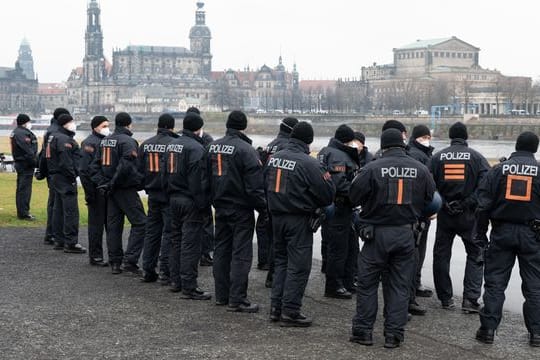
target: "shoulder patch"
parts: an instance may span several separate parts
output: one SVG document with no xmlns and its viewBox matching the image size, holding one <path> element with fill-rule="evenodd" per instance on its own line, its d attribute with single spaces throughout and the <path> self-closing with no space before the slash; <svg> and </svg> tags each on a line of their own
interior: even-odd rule
<svg viewBox="0 0 540 360">
<path fill-rule="evenodd" d="M 91 146 L 87 145 L 85 146 L 84 147 L 84 151 L 88 153 L 94 153 L 95 149 Z"/>
<path fill-rule="evenodd" d="M 67 148 L 72 149 L 73 148 L 72 144 L 68 143 L 66 143 L 63 145 Z"/>
<path fill-rule="evenodd" d="M 32 141 L 30 137 L 25 137 L 25 142 L 27 143 L 31 143 Z"/>
<path fill-rule="evenodd" d="M 136 150 L 134 150 L 131 152 L 131 156 L 135 158 L 139 157 L 138 156 L 138 154 Z"/>
<path fill-rule="evenodd" d="M 333 169 L 334 172 L 346 172 L 346 166 L 334 166 Z"/>
<path fill-rule="evenodd" d="M 329 180 L 331 179 L 331 176 L 329 172 L 327 170 L 323 175 L 324 180 L 328 181 Z"/>
</svg>

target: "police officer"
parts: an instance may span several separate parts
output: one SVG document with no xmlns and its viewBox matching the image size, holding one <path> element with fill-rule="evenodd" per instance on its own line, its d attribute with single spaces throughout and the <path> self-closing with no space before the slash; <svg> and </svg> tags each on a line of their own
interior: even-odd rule
<svg viewBox="0 0 540 360">
<path fill-rule="evenodd" d="M 427 218 L 419 219 L 422 223 L 422 231 L 417 242 L 417 246 L 415 250 L 416 268 L 415 276 L 412 278 L 411 291 L 411 295 L 409 303 L 409 312 L 413 315 L 425 315 L 426 309 L 418 304 L 415 297 L 431 297 L 433 293 L 430 289 L 423 287 L 421 281 L 421 273 L 426 253 L 428 232 L 429 232 L 430 220 Z M 425 165 L 428 166 L 431 159 L 434 148 L 430 145 L 431 137 L 431 132 L 427 126 L 423 125 L 418 125 L 413 128 L 408 145 L 408 155 Z"/>
<path fill-rule="evenodd" d="M 166 171 L 166 155 L 167 145 L 179 136 L 173 132 L 176 120 L 169 114 L 163 114 L 159 117 L 157 134 L 143 142 L 139 147 L 138 162 L 140 173 L 144 175 L 144 187 L 148 197 L 148 212 L 143 254 L 143 282 L 155 282 L 160 278 L 162 284 L 167 285 L 170 281 L 169 259 L 171 247 L 171 223 L 169 197 L 163 189 L 164 178 Z M 155 270 L 160 259 L 160 268 L 159 275 Z"/>
<path fill-rule="evenodd" d="M 408 140 L 407 130 L 404 124 L 401 122 L 397 120 L 393 119 L 387 121 L 383 124 L 382 131 L 383 132 L 388 129 L 396 129 L 400 131 L 404 144 L 406 144 Z M 377 159 L 381 157 L 382 155 L 382 149 L 380 149 L 374 154 L 374 158 Z M 405 150 L 407 154 L 409 150 L 407 145 L 405 145 Z"/>
<path fill-rule="evenodd" d="M 32 191 L 32 179 L 37 163 L 37 138 L 31 130 L 31 121 L 28 115 L 24 114 L 19 114 L 16 119 L 17 126 L 10 135 L 11 143 L 11 148 L 15 169 L 17 173 L 16 205 L 17 211 L 17 216 L 19 219 L 32 221 L 36 218 L 30 214 L 30 202 Z"/>
<path fill-rule="evenodd" d="M 79 175 L 85 194 L 85 198 L 88 210 L 88 233 L 89 261 L 91 265 L 104 267 L 108 266 L 103 257 L 103 234 L 105 229 L 106 219 L 107 200 L 102 193 L 97 190 L 96 184 L 92 181 L 90 171 L 90 166 L 94 160 L 99 150 L 100 144 L 103 138 L 110 135 L 109 120 L 103 116 L 95 116 L 91 121 L 92 132 L 81 144 L 81 159 L 79 165 Z"/>
<path fill-rule="evenodd" d="M 462 310 L 467 313 L 478 313 L 480 306 L 478 302 L 481 292 L 483 268 L 481 257 L 482 245 L 473 240 L 473 230 L 475 223 L 474 213 L 477 203 L 475 192 L 481 179 L 489 169 L 489 165 L 484 157 L 476 151 L 468 147 L 467 142 L 468 135 L 466 126 L 458 121 L 449 128 L 449 136 L 451 140 L 451 146 L 444 149 L 433 155 L 431 162 L 431 171 L 439 192 L 443 200 L 444 204 L 438 215 L 436 237 L 433 252 L 433 270 L 435 289 L 443 308 L 448 309 L 454 308 L 452 283 L 449 272 L 452 246 L 455 235 L 462 237 L 467 255 L 464 280 L 464 288 Z"/>
<path fill-rule="evenodd" d="M 313 244 L 313 235 L 311 221 L 317 209 L 330 205 L 334 199 L 335 189 L 330 176 L 321 166 L 319 162 L 310 156 L 309 144 L 313 143 L 313 128 L 308 122 L 300 122 L 293 129 L 290 140 L 282 149 L 271 155 L 265 168 L 265 178 L 269 209 L 272 215 L 275 256 L 275 271 L 272 289 L 270 321 L 281 321 L 281 326 L 291 326 L 306 327 L 312 325 L 312 320 L 301 313 L 302 300 L 311 269 Z"/>
<path fill-rule="evenodd" d="M 373 154 L 370 153 L 368 148 L 365 144 L 365 135 L 361 132 L 355 131 L 354 133 L 353 148 L 354 146 L 357 150 L 359 154 L 359 164 L 361 168 L 370 162 L 373 161 L 374 157 Z"/>
<path fill-rule="evenodd" d="M 71 115 L 63 114 L 57 119 L 58 129 L 59 130 L 49 135 L 46 147 L 46 155 L 48 172 L 51 178 L 51 183 L 55 194 L 52 223 L 52 230 L 54 235 L 56 248 L 62 246 L 65 253 L 74 253 L 79 254 L 86 253 L 86 249 L 78 244 L 79 216 L 77 183 L 78 169 L 80 157 L 80 149 L 78 144 L 74 139 L 76 129 L 76 125 Z"/>
<path fill-rule="evenodd" d="M 45 133 L 43 138 L 42 149 L 40 152 L 38 162 L 38 172 L 36 172 L 36 177 L 38 180 L 47 179 L 47 185 L 49 190 L 48 194 L 47 209 L 47 220 L 46 231 L 44 239 L 44 243 L 48 245 L 54 245 L 54 236 L 52 230 L 52 223 L 54 203 L 55 194 L 47 168 L 46 147 L 49 137 L 53 133 L 58 131 L 59 127 L 56 120 L 63 114 L 70 114 L 68 110 L 64 108 L 56 108 L 53 113 L 53 117 L 50 124 Z M 61 251 L 64 246 L 60 246 L 56 248 Z"/>
<path fill-rule="evenodd" d="M 214 221 L 211 207 L 210 205 L 204 213 L 203 220 L 204 221 L 203 228 L 203 233 L 201 243 L 201 253 L 200 266 L 213 266 L 213 259 L 211 254 L 214 248 Z M 213 137 L 208 133 L 201 128 L 200 130 L 201 132 L 200 136 L 203 142 L 203 145 L 206 149 L 210 143 L 214 141 Z M 186 113 L 193 112 L 201 116 L 200 110 L 196 107 L 191 107 L 187 109 Z"/>
<path fill-rule="evenodd" d="M 493 167 L 482 181 L 477 192 L 478 196 L 477 227 L 477 239 L 482 239 L 487 243 L 486 235 L 490 219 L 492 226 L 489 244 L 486 251 L 485 260 L 483 307 L 480 312 L 481 326 L 476 334 L 476 339 L 487 344 L 493 344 L 494 334 L 501 320 L 506 288 L 517 256 L 523 285 L 522 290 L 525 301 L 523 308 L 523 314 L 529 335 L 529 344 L 534 347 L 540 347 L 540 244 L 539 240 L 540 222 L 540 178 L 539 165 L 534 156 L 538 149 L 539 139 L 534 133 L 527 131 L 518 136 L 514 152 L 509 159 Z"/>
<path fill-rule="evenodd" d="M 205 213 L 208 209 L 209 205 L 208 177 L 206 163 L 206 151 L 200 136 L 203 125 L 203 119 L 197 114 L 189 111 L 184 118 L 182 136 L 170 143 L 167 149 L 167 157 L 168 193 L 170 197 L 172 218 L 171 225 L 171 231 L 172 249 L 170 258 L 172 287 L 182 291 L 181 298 L 196 300 L 211 300 L 211 295 L 198 287 L 198 265 L 201 254 L 201 239 Z"/>
<path fill-rule="evenodd" d="M 272 282 L 274 270 L 273 257 L 273 250 L 272 227 L 271 217 L 268 213 L 267 216 L 258 216 L 256 225 L 258 252 L 258 268 L 261 270 L 268 270 L 267 278 L 264 285 L 269 288 L 272 287 Z M 286 117 L 281 122 L 279 128 L 279 132 L 276 138 L 269 143 L 263 151 L 261 155 L 261 160 L 264 166 L 270 156 L 283 148 L 288 143 L 290 134 L 298 122 L 298 119 L 291 117 Z"/>
<path fill-rule="evenodd" d="M 209 169 L 211 173 L 211 186 L 212 202 L 216 212 L 216 239 L 213 270 L 216 290 L 216 305 L 228 305 L 228 310 L 235 312 L 257 312 L 260 307 L 256 304 L 250 303 L 247 297 L 248 277 L 252 262 L 252 243 L 255 223 L 253 210 L 260 212 L 266 211 L 267 206 L 265 197 L 262 165 L 257 153 L 251 145 L 252 141 L 243 132 L 247 126 L 247 117 L 242 111 L 232 111 L 229 115 L 226 123 L 227 131 L 224 137 L 213 142 L 209 147 Z"/>
<path fill-rule="evenodd" d="M 114 133 L 101 141 L 100 150 L 91 167 L 92 179 L 107 198 L 107 242 L 109 263 L 113 274 L 118 274 L 122 272 L 121 264 L 124 263 L 123 270 L 134 273 L 139 275 L 138 261 L 144 244 L 146 217 L 142 203 L 137 191 L 143 188 L 144 177 L 138 170 L 137 162 L 138 152 L 138 142 L 132 138 L 132 120 L 129 114 L 122 112 L 116 115 Z M 127 248 L 124 255 L 122 245 L 122 235 L 125 215 L 131 224 Z"/>
<path fill-rule="evenodd" d="M 410 280 L 415 270 L 414 250 L 415 244 L 413 228 L 425 207 L 431 202 L 436 187 L 426 167 L 405 154 L 403 141 L 400 131 L 396 129 L 387 129 L 381 135 L 382 158 L 370 163 L 361 169 L 351 185 L 350 195 L 353 205 L 362 205 L 360 217 L 362 223 L 361 236 L 364 242 L 358 261 L 357 310 L 352 322 L 352 334 L 351 341 L 366 345 L 373 345 L 372 332 L 377 312 L 379 282 L 383 271 L 387 271 L 386 280 L 382 282 L 385 302 L 385 320 L 384 324 L 385 348 L 395 348 L 403 341 L 404 329 L 407 322 L 407 311 L 409 296 Z"/>
<path fill-rule="evenodd" d="M 320 151 L 318 157 L 330 174 L 336 187 L 335 203 L 335 211 L 333 216 L 322 223 L 323 253 L 326 253 L 326 280 L 324 296 L 341 299 L 351 299 L 354 291 L 354 270 L 356 258 L 354 241 L 357 241 L 352 230 L 352 207 L 349 197 L 349 191 L 351 183 L 359 167 L 358 151 L 354 146 L 354 132 L 348 125 L 342 125 L 337 128 L 334 138 L 330 139 L 328 146 Z"/>
</svg>

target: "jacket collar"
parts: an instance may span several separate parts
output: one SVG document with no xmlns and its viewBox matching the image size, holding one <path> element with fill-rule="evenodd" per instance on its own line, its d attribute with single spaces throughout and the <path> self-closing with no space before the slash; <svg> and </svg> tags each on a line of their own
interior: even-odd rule
<svg viewBox="0 0 540 360">
<path fill-rule="evenodd" d="M 407 157 L 406 153 L 406 149 L 401 147 L 393 147 L 384 151 L 383 149 L 382 154 L 382 158 L 395 156 L 402 157 Z"/>
<path fill-rule="evenodd" d="M 307 154 L 311 154 L 310 153 L 309 145 L 298 139 L 292 138 L 291 138 L 287 144 L 285 146 L 286 149 L 289 149 L 295 151 L 300 151 Z"/>
<path fill-rule="evenodd" d="M 425 153 L 427 155 L 431 155 L 434 149 L 434 147 L 432 146 L 427 147 L 421 144 L 417 141 L 416 140 L 411 138 L 408 145 L 410 149 L 411 148 L 416 148 L 421 151 Z"/>
<path fill-rule="evenodd" d="M 344 144 L 338 140 L 334 138 L 331 138 L 329 142 L 329 147 L 337 149 L 346 153 L 356 164 L 360 163 L 357 149 L 348 146 Z"/>
<path fill-rule="evenodd" d="M 73 138 L 75 134 L 76 133 L 68 130 L 63 126 L 59 126 L 59 132 L 69 136 Z"/>
<path fill-rule="evenodd" d="M 179 137 L 179 135 L 175 133 L 171 130 L 170 129 L 158 128 L 157 131 L 157 135 L 169 136 L 175 138 Z"/>
<path fill-rule="evenodd" d="M 114 134 L 123 134 L 127 135 L 131 137 L 133 134 L 129 129 L 125 127 L 117 126 L 115 129 Z"/>
<path fill-rule="evenodd" d="M 242 132 L 238 130 L 234 129 L 228 128 L 226 132 L 226 135 L 229 136 L 238 137 L 244 141 L 251 145 L 253 141 Z"/>
<path fill-rule="evenodd" d="M 186 129 L 183 129 L 182 132 L 182 136 L 188 137 L 193 139 L 197 141 L 198 143 L 203 144 L 203 139 L 190 130 Z"/>
<path fill-rule="evenodd" d="M 105 136 L 93 130 L 92 129 L 92 134 L 100 139 L 106 138 L 105 137 Z"/>
<path fill-rule="evenodd" d="M 280 130 L 277 136 L 277 138 L 282 138 L 289 139 L 290 137 L 290 133 L 288 133 L 282 130 Z"/>
<path fill-rule="evenodd" d="M 526 151 L 515 151 L 510 155 L 510 159 L 513 158 L 518 157 L 522 157 L 531 158 L 535 159 L 535 155 L 533 153 Z"/>
<path fill-rule="evenodd" d="M 461 145 L 468 146 L 468 144 L 466 140 L 458 138 L 455 138 L 451 140 L 451 145 Z"/>
</svg>

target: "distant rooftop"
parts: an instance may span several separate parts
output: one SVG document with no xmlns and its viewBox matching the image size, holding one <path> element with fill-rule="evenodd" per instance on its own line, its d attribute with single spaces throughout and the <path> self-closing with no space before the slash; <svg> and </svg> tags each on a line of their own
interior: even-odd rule
<svg viewBox="0 0 540 360">
<path fill-rule="evenodd" d="M 159 46 L 135 45 L 129 45 L 123 50 L 126 51 L 138 52 L 151 53 L 156 53 L 177 54 L 187 54 L 191 51 L 183 47 Z"/>
<path fill-rule="evenodd" d="M 399 49 L 410 49 L 425 48 L 429 46 L 433 46 L 450 40 L 454 38 L 455 37 L 448 37 L 444 38 L 431 39 L 421 40 L 417 40 L 417 41 L 398 48 Z"/>
</svg>

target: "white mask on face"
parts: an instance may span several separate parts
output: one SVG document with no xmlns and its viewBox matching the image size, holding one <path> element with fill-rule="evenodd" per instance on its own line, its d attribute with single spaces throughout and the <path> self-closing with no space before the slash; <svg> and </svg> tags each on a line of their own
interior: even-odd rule
<svg viewBox="0 0 540 360">
<path fill-rule="evenodd" d="M 199 137 L 201 137 L 202 139 L 204 132 L 202 127 L 200 130 Z"/>
<path fill-rule="evenodd" d="M 422 140 L 417 140 L 418 143 L 426 147 L 430 147 L 430 140 L 424 139 L 420 139 Z"/>
<path fill-rule="evenodd" d="M 27 122 L 25 125 L 25 127 L 29 130 L 33 129 L 32 128 L 32 124 L 31 122 Z"/>
<path fill-rule="evenodd" d="M 348 146 L 356 149 L 360 149 L 359 148 L 358 144 L 354 141 L 353 141 L 349 143 L 348 142 Z"/>
<path fill-rule="evenodd" d="M 69 131 L 74 132 L 75 132 L 77 127 L 75 123 L 73 122 L 69 122 L 71 123 L 66 124 L 65 128 Z"/>
<path fill-rule="evenodd" d="M 109 136 L 111 132 L 110 133 L 110 128 L 106 127 L 104 128 L 103 128 L 99 131 L 99 135 L 100 134 L 106 137 L 107 136 Z"/>
</svg>

